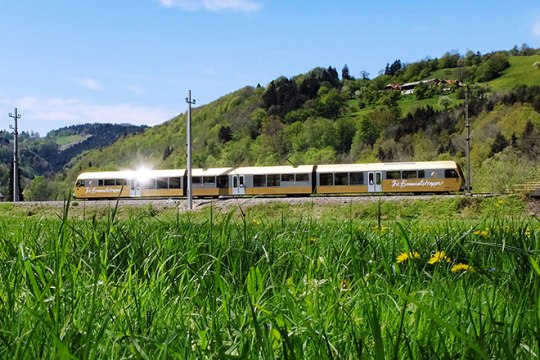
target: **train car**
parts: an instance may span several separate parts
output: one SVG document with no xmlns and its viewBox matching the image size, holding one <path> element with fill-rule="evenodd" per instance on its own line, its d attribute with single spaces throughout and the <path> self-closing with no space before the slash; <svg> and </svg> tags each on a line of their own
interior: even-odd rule
<svg viewBox="0 0 540 360">
<path fill-rule="evenodd" d="M 442 193 L 457 192 L 462 190 L 464 182 L 462 173 L 458 165 L 452 161 L 429 161 L 425 162 L 407 162 L 360 164 L 320 165 L 316 166 L 316 182 L 315 193 L 320 194 L 350 194 L 383 192 L 388 193 Z"/>
<path fill-rule="evenodd" d="M 185 196 L 185 169 L 176 169 L 172 170 L 133 170 L 102 172 L 85 172 L 80 174 L 77 178 L 73 192 L 74 198 L 83 199 L 98 199 L 156 197 L 178 197 Z"/>
<path fill-rule="evenodd" d="M 301 166 L 274 166 L 252 167 L 242 167 L 236 168 L 229 173 L 229 195 L 238 196 L 244 195 L 248 196 L 261 195 L 308 195 L 313 193 L 313 174 L 314 167 L 311 165 L 303 165 Z"/>
<path fill-rule="evenodd" d="M 208 169 L 192 169 L 192 192 L 194 197 L 213 197 L 226 196 L 231 194 L 230 185 L 231 183 L 229 174 L 232 172 L 233 168 L 212 168 Z"/>
<path fill-rule="evenodd" d="M 379 193 L 450 193 L 462 190 L 464 182 L 462 173 L 458 165 L 452 161 L 430 161 L 426 162 L 409 162 L 358 164 L 283 166 L 195 169 L 192 170 L 192 191 L 194 197 L 296 195 L 322 194 L 320 195 Z M 103 172 L 82 172 L 77 179 L 73 192 L 75 198 L 85 199 L 120 198 L 185 197 L 187 177 L 185 168 L 174 170 L 135 170 Z"/>
</svg>

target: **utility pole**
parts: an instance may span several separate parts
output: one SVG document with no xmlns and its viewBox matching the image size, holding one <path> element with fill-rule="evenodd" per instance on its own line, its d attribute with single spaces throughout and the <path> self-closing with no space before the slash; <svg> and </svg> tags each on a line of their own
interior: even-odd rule
<svg viewBox="0 0 540 360">
<path fill-rule="evenodd" d="M 471 180 L 470 157 L 470 142 L 471 138 L 470 136 L 469 111 L 469 105 L 468 96 L 469 88 L 470 87 L 466 86 L 465 93 L 465 116 L 466 138 L 466 174 L 467 172 L 466 179 L 466 195 L 472 195 L 471 186 Z"/>
<path fill-rule="evenodd" d="M 14 140 L 13 163 L 13 202 L 19 202 L 19 188 L 18 165 L 18 130 L 17 121 L 22 117 L 17 111 L 16 107 L 14 114 L 9 113 L 9 117 L 14 118 L 14 126 L 9 125 L 11 129 L 14 129 Z"/>
<path fill-rule="evenodd" d="M 191 95 L 191 89 L 188 92 L 188 97 L 186 97 L 186 102 L 188 103 L 187 122 L 187 202 L 188 202 L 187 206 L 188 210 L 192 210 L 192 171 L 191 167 L 192 163 L 191 148 L 191 105 L 195 104 L 195 99 L 192 100 Z"/>
</svg>

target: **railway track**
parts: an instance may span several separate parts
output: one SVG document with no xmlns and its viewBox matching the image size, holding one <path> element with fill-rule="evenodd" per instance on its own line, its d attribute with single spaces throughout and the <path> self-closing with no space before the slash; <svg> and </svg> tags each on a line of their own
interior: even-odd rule
<svg viewBox="0 0 540 360">
<path fill-rule="evenodd" d="M 239 206 L 249 206 L 279 202 L 291 204 L 297 204 L 312 203 L 318 205 L 333 204 L 368 203 L 380 201 L 385 202 L 390 202 L 408 200 L 425 200 L 445 198 L 463 197 L 467 195 L 460 194 L 456 195 L 448 194 L 443 195 L 439 194 L 424 195 L 410 194 L 391 195 L 368 195 L 346 196 L 320 196 L 298 197 L 235 197 L 211 199 L 193 199 L 193 209 L 197 209 L 212 205 L 221 208 L 225 208 Z M 171 198 L 167 199 L 130 199 L 108 200 L 71 200 L 70 207 L 98 208 L 102 207 L 106 208 L 110 207 L 114 207 L 118 204 L 119 207 L 141 207 L 150 205 L 157 208 L 177 208 L 181 210 L 187 210 L 187 200 L 184 198 Z M 66 201 L 24 201 L 12 204 L 17 207 L 40 208 L 64 208 Z M 474 194 L 474 197 L 488 197 L 499 196 L 502 194 Z"/>
</svg>

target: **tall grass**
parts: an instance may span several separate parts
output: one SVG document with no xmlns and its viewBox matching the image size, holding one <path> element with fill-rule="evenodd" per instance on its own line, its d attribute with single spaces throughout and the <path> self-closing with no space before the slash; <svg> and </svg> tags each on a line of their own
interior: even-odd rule
<svg viewBox="0 0 540 360">
<path fill-rule="evenodd" d="M 429 359 L 536 358 L 540 350 L 540 257 L 538 220 L 509 220 L 497 217 L 474 224 L 457 222 L 429 223 L 414 220 L 399 222 L 357 220 L 351 215 L 347 221 L 325 222 L 308 217 L 290 221 L 285 215 L 276 221 L 268 221 L 237 210 L 240 215 L 211 213 L 204 219 L 181 216 L 167 222 L 151 218 L 118 220 L 114 208 L 106 219 L 71 220 L 67 209 L 60 220 L 38 220 L 0 221 L 0 358 L 180 358 L 240 358 L 263 359 L 285 358 L 368 359 Z M 433 264 L 427 263 L 437 250 L 446 254 Z M 467 264 L 458 271 L 451 271 L 456 264 Z"/>
</svg>

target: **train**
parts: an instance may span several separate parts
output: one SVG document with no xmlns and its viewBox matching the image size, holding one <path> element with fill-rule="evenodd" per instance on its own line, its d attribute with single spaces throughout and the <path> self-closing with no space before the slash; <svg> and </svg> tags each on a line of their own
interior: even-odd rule
<svg viewBox="0 0 540 360">
<path fill-rule="evenodd" d="M 198 198 L 248 196 L 292 196 L 331 195 L 352 195 L 386 193 L 455 193 L 463 191 L 465 181 L 459 165 L 453 161 L 425 161 L 423 162 L 408 162 L 280 166 L 268 166 L 192 169 L 192 196 Z M 155 198 L 174 198 L 187 196 L 188 173 L 187 169 L 153 170 L 142 169 L 134 170 L 83 172 L 77 177 L 73 190 L 73 196 L 77 199 Z"/>
</svg>

